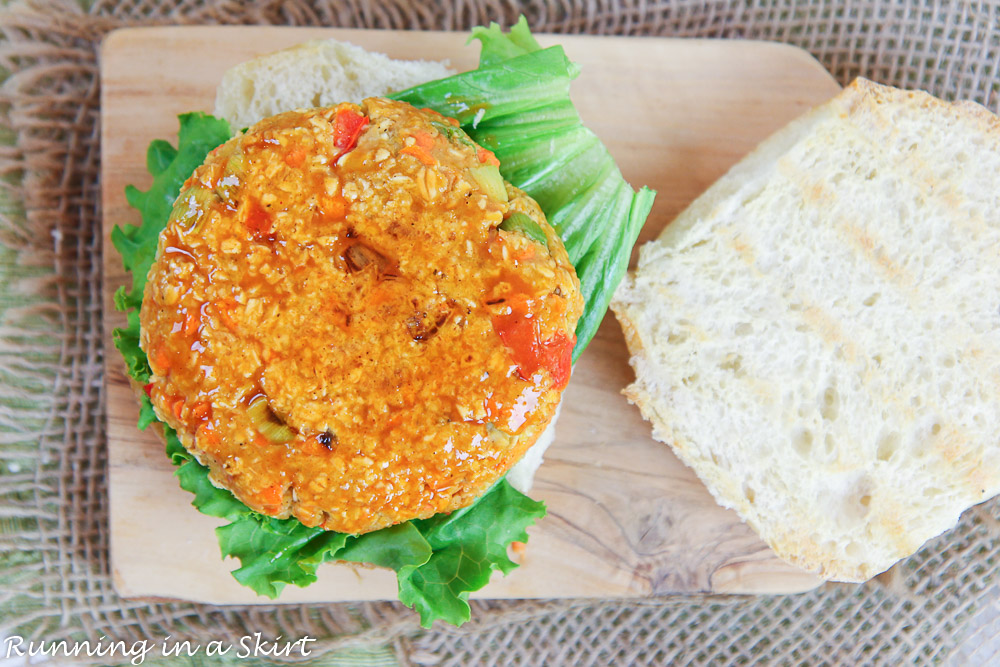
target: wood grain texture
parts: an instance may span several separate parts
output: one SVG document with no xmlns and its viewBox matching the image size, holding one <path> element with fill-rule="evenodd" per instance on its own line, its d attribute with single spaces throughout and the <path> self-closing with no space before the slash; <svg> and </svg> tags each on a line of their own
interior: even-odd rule
<svg viewBox="0 0 1000 667">
<path fill-rule="evenodd" d="M 718 507 L 700 481 L 662 444 L 652 440 L 649 426 L 619 392 L 633 378 L 620 328 L 610 313 L 577 367 L 567 390 L 556 440 L 537 475 L 533 497 L 546 501 L 550 513 L 534 528 L 520 568 L 506 578 L 496 578 L 477 597 L 518 598 L 638 596 L 672 593 L 777 593 L 809 590 L 820 580 L 780 561 L 734 513 Z M 192 110 L 212 111 L 215 87 L 225 69 L 251 57 L 319 37 L 335 37 L 399 58 L 447 59 L 459 70 L 474 67 L 479 53 L 462 34 L 257 27 L 136 28 L 111 33 L 102 48 L 102 180 L 104 212 L 104 298 L 113 576 L 119 593 L 126 597 L 167 597 L 218 603 L 264 602 L 228 575 L 236 563 L 221 560 L 213 529 L 219 522 L 190 508 L 190 495 L 179 488 L 157 436 L 136 430 L 137 406 L 110 334 L 125 319 L 113 309 L 112 294 L 125 280 L 120 259 L 108 240 L 113 224 L 138 222 L 123 198 L 126 183 L 146 188 L 145 150 L 151 139 L 176 137 L 176 114 Z M 653 238 L 674 216 L 758 142 L 791 119 L 838 92 L 837 84 L 808 54 L 790 47 L 768 43 L 543 35 L 542 44 L 560 43 L 583 68 L 572 95 L 586 123 L 603 139 L 633 186 L 648 185 L 660 192 L 639 242 Z M 331 564 L 321 568 L 319 582 L 305 589 L 288 587 L 281 602 L 394 599 L 396 591 L 392 572 Z"/>
</svg>

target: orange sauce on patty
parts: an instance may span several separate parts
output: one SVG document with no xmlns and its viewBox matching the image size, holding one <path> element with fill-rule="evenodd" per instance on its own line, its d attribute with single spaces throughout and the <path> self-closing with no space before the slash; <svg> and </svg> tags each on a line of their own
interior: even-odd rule
<svg viewBox="0 0 1000 667">
<path fill-rule="evenodd" d="M 163 235 L 142 306 L 142 343 L 154 374 L 149 390 L 158 414 L 179 432 L 183 443 L 209 467 L 213 479 L 255 510 L 342 532 L 359 533 L 469 505 L 516 462 L 547 425 L 568 379 L 574 327 L 583 307 L 577 280 L 559 240 L 534 202 L 493 176 L 491 156 L 439 115 L 387 100 L 371 99 L 362 104 L 286 113 L 267 119 L 214 151 L 187 182 Z M 531 216 L 545 231 L 544 242 L 498 226 L 514 211 Z"/>
</svg>

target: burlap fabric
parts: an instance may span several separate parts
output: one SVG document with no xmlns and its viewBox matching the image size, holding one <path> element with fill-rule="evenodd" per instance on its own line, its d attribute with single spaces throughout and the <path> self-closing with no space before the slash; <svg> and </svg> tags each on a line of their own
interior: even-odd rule
<svg viewBox="0 0 1000 667">
<path fill-rule="evenodd" d="M 1000 597 L 1000 503 L 994 501 L 967 512 L 959 528 L 934 541 L 884 579 L 861 586 L 833 585 L 799 596 L 591 601 L 474 602 L 473 621 L 460 629 L 419 630 L 413 613 L 394 603 L 298 606 L 222 607 L 171 602 L 125 602 L 114 594 L 109 573 L 105 478 L 100 285 L 98 44 L 107 31 L 125 25 L 161 23 L 264 23 L 360 27 L 462 30 L 492 20 L 509 23 L 522 11 L 538 31 L 768 39 L 792 43 L 813 53 L 843 84 L 858 74 L 900 86 L 924 88 L 947 98 L 971 98 L 997 110 L 1000 81 L 1000 2 L 722 2 L 635 0 L 542 0 L 521 5 L 507 0 L 452 0 L 448 2 L 271 0 L 248 6 L 229 0 L 101 0 L 92 4 L 50 1 L 8 6 L 0 19 L 0 158 L 0 619 L 0 634 L 50 640 L 66 637 L 134 640 L 170 636 L 199 642 L 228 641 L 258 631 L 270 636 L 318 637 L 310 661 L 316 664 L 371 661 L 450 665 L 510 663 L 575 665 L 756 662 L 826 664 L 994 661 Z"/>
</svg>

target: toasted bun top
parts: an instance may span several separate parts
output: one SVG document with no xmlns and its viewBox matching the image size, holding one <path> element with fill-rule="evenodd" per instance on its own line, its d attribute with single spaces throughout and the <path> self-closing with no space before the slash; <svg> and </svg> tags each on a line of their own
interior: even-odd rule
<svg viewBox="0 0 1000 667">
<path fill-rule="evenodd" d="M 768 139 L 681 214 L 656 241 L 643 247 L 638 268 L 621 286 L 612 305 L 626 334 L 637 379 L 625 392 L 653 424 L 654 433 L 695 470 L 721 504 L 735 509 L 781 557 L 833 580 L 858 581 L 872 577 L 955 523 L 964 509 L 1000 492 L 1000 451 L 994 445 L 1000 425 L 1000 123 L 991 113 L 972 103 L 947 104 L 924 93 L 902 91 L 859 79 L 835 98 Z"/>
</svg>

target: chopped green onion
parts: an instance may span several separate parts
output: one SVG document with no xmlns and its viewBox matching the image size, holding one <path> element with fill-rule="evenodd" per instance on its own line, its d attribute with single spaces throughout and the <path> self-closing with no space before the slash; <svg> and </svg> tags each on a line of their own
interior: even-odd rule
<svg viewBox="0 0 1000 667">
<path fill-rule="evenodd" d="M 179 222 L 186 230 L 194 230 L 202 219 L 209 208 L 218 198 L 214 191 L 198 186 L 192 186 L 182 192 L 177 200 L 177 204 L 173 209 L 167 223 Z"/>
<path fill-rule="evenodd" d="M 540 225 L 526 214 L 518 212 L 514 212 L 499 225 L 500 230 L 519 233 L 524 235 L 539 243 L 548 247 L 546 235 Z"/>
<path fill-rule="evenodd" d="M 280 421 L 271 409 L 265 396 L 259 396 L 251 402 L 247 409 L 247 413 L 256 429 L 264 436 L 276 444 L 286 443 L 294 439 L 295 433 L 288 425 Z"/>
<path fill-rule="evenodd" d="M 245 161 L 243 153 L 239 149 L 235 149 L 228 157 L 223 175 L 219 180 L 215 190 L 216 195 L 223 201 L 231 200 L 233 194 L 240 182 L 245 170 Z"/>
<path fill-rule="evenodd" d="M 508 198 L 504 182 L 498 167 L 491 165 L 479 165 L 469 169 L 470 174 L 485 194 L 495 201 L 507 202 Z"/>
<path fill-rule="evenodd" d="M 442 120 L 431 119 L 430 124 L 448 139 L 449 143 L 456 143 L 475 148 L 479 148 L 461 127 L 452 125 Z"/>
</svg>

